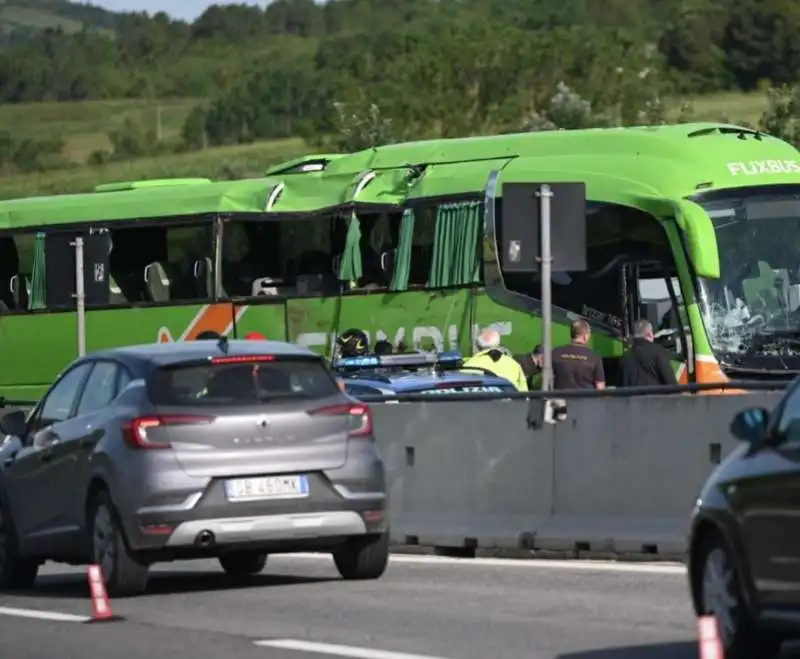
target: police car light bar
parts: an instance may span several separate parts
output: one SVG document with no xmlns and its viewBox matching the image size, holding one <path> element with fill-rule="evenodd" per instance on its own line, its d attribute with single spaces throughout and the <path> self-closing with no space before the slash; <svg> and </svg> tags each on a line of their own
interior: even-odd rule
<svg viewBox="0 0 800 659">
<path fill-rule="evenodd" d="M 343 370 L 348 369 L 386 368 L 406 368 L 432 366 L 456 366 L 462 362 L 462 355 L 457 351 L 450 351 L 436 354 L 430 353 L 392 354 L 340 358 L 333 364 L 334 368 Z"/>
</svg>

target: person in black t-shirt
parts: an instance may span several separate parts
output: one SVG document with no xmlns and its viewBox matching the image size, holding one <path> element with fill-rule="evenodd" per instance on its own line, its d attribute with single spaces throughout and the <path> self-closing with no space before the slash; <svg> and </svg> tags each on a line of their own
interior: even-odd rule
<svg viewBox="0 0 800 659">
<path fill-rule="evenodd" d="M 622 356 L 619 363 L 620 387 L 644 386 L 677 385 L 677 380 L 670 363 L 670 357 L 666 348 L 654 342 L 653 327 L 649 321 L 642 319 L 636 321 L 633 326 L 634 334 L 633 346 Z"/>
<path fill-rule="evenodd" d="M 581 389 L 604 389 L 606 385 L 602 359 L 586 345 L 591 335 L 590 325 L 584 320 L 577 320 L 571 324 L 571 344 L 555 348 L 552 352 L 552 359 L 554 382 L 554 388 L 558 390 Z"/>
</svg>

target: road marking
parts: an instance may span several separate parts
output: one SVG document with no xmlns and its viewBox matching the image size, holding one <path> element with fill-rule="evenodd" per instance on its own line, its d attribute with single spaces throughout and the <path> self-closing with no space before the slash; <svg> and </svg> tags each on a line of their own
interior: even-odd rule
<svg viewBox="0 0 800 659">
<path fill-rule="evenodd" d="M 410 564 L 419 564 L 437 566 L 466 566 L 475 568 L 498 567 L 506 567 L 530 569 L 573 570 L 588 570 L 632 573 L 686 575 L 686 567 L 679 563 L 646 563 L 588 560 L 515 559 L 489 558 L 456 558 L 450 557 L 392 554 L 389 563 Z M 323 559 L 330 560 L 330 554 L 297 553 L 284 555 L 280 558 L 294 558 L 319 560 Z"/>
<path fill-rule="evenodd" d="M 70 622 L 84 623 L 90 621 L 90 617 L 57 612 L 7 607 L 0 607 L 0 615 L 14 617 L 34 619 L 51 621 Z"/>
<path fill-rule="evenodd" d="M 423 655 L 388 651 L 359 647 L 329 644 L 291 639 L 276 639 L 274 640 L 264 640 L 253 642 L 257 646 L 291 650 L 359 659 L 444 659 L 439 657 Z"/>
</svg>

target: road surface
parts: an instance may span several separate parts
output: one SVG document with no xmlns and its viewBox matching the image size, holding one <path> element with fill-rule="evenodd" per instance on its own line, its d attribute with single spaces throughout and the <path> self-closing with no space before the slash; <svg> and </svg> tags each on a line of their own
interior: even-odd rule
<svg viewBox="0 0 800 659">
<path fill-rule="evenodd" d="M 329 556 L 272 557 L 265 572 L 247 585 L 233 588 L 214 561 L 157 565 L 147 595 L 112 601 L 113 612 L 125 619 L 114 623 L 86 624 L 91 608 L 84 570 L 56 565 L 45 566 L 35 592 L 0 596 L 0 655 L 18 659 L 50 656 L 62 659 L 158 659 L 165 657 L 180 659 L 329 659 L 339 657 L 358 659 L 696 659 L 697 651 L 695 625 L 688 597 L 686 578 L 682 566 L 574 562 L 449 559 L 419 556 L 394 556 L 384 579 L 372 582 L 346 582 L 339 579 Z"/>
</svg>

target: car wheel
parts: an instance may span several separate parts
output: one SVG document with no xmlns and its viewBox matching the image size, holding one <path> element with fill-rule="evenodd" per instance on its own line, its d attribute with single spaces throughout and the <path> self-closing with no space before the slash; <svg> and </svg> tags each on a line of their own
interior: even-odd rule
<svg viewBox="0 0 800 659">
<path fill-rule="evenodd" d="M 350 539 L 342 546 L 333 552 L 334 562 L 341 576 L 348 580 L 368 580 L 380 578 L 385 571 L 389 561 L 389 532 L 380 535 L 355 538 Z"/>
<path fill-rule="evenodd" d="M 36 580 L 40 563 L 36 560 L 19 556 L 16 534 L 10 517 L 5 507 L 0 504 L 0 590 L 26 590 L 32 588 Z"/>
<path fill-rule="evenodd" d="M 242 578 L 255 575 L 261 572 L 265 567 L 267 560 L 267 554 L 262 552 L 244 551 L 239 551 L 224 554 L 218 558 L 219 562 L 224 571 L 230 576 L 236 578 Z"/>
<path fill-rule="evenodd" d="M 91 509 L 90 516 L 91 524 L 90 528 L 91 536 L 93 562 L 101 567 L 109 596 L 122 597 L 136 595 L 141 593 L 146 589 L 149 567 L 136 560 L 130 551 L 125 540 L 116 510 L 108 493 L 104 491 L 98 494 Z"/>
<path fill-rule="evenodd" d="M 714 534 L 704 545 L 699 566 L 694 577 L 696 590 L 702 613 L 706 615 L 713 615 L 717 621 L 720 639 L 724 649 L 726 659 L 773 659 L 780 652 L 781 640 L 758 630 L 748 610 L 742 594 L 740 576 L 724 541 L 718 534 Z"/>
</svg>

